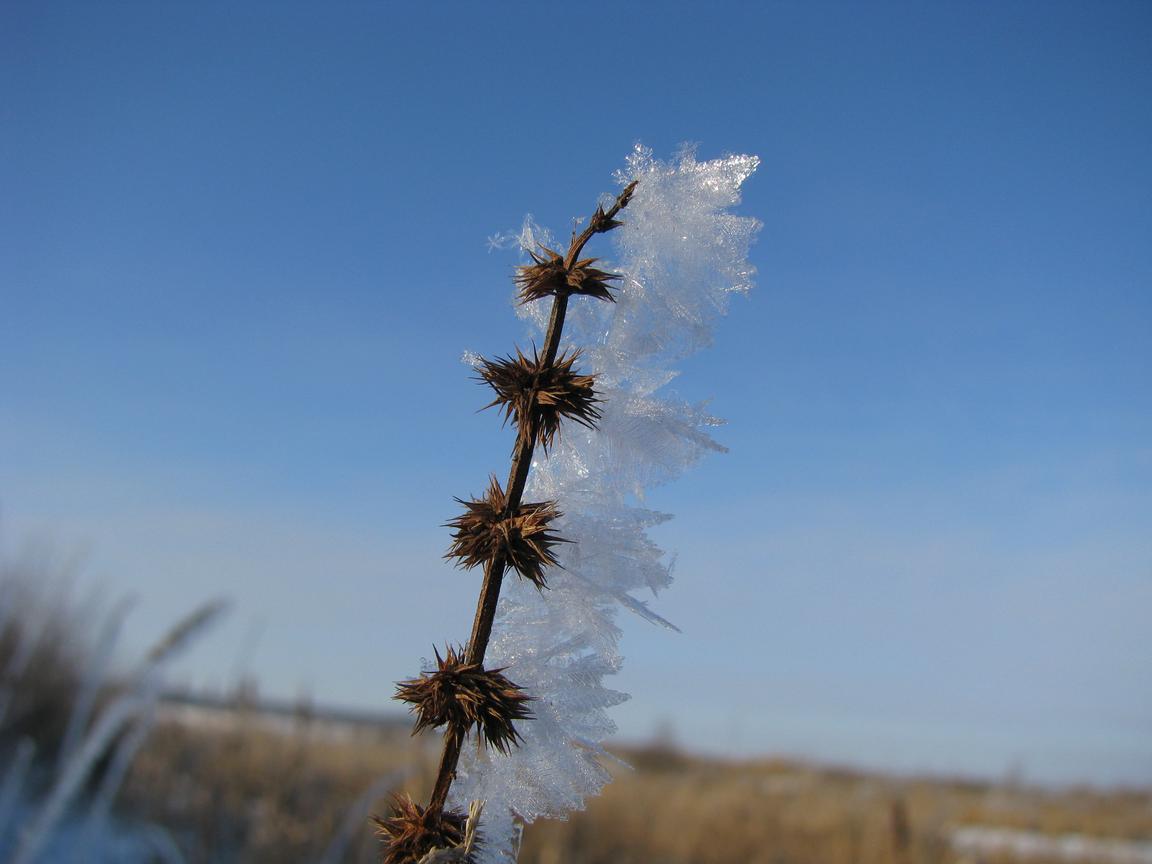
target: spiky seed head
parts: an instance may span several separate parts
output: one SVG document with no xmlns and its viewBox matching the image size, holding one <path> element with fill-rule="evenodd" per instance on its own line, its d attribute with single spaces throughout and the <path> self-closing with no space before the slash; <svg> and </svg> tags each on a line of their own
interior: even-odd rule
<svg viewBox="0 0 1152 864">
<path fill-rule="evenodd" d="M 455 499 L 466 508 L 464 513 L 445 524 L 453 530 L 453 543 L 444 557 L 457 559 L 457 566 L 466 569 L 486 563 L 503 554 L 505 563 L 540 589 L 548 587 L 543 569 L 559 564 L 552 547 L 567 541 L 548 529 L 550 523 L 562 515 L 556 508 L 555 502 L 522 503 L 511 514 L 507 513 L 507 496 L 493 475 L 484 498 L 467 501 Z"/>
<path fill-rule="evenodd" d="M 391 813 L 387 818 L 373 817 L 378 836 L 383 840 L 381 864 L 415 864 L 434 848 L 451 848 L 459 845 L 463 842 L 465 819 L 460 813 L 450 810 L 439 812 L 423 808 L 406 795 L 395 795 L 392 800 Z"/>
<path fill-rule="evenodd" d="M 519 267 L 515 279 L 518 288 L 521 303 L 527 303 L 551 295 L 566 294 L 580 294 L 614 302 L 609 283 L 622 277 L 591 266 L 600 259 L 590 258 L 577 261 L 569 268 L 565 266 L 564 258 L 557 252 L 542 246 L 539 253 L 530 251 L 533 263 Z M 600 210 L 602 222 L 608 217 Z"/>
<path fill-rule="evenodd" d="M 601 233 L 609 231 L 624 224 L 623 222 L 607 216 L 602 206 L 598 206 L 590 221 L 590 227 L 593 232 L 597 233 Z"/>
<path fill-rule="evenodd" d="M 564 291 L 567 285 L 567 277 L 562 256 L 553 250 L 540 246 L 540 254 L 533 250 L 528 251 L 534 263 L 518 267 L 515 281 L 519 290 L 519 299 L 522 304 Z"/>
<path fill-rule="evenodd" d="M 634 179 L 620 193 L 611 209 L 606 213 L 601 205 L 599 205 L 590 222 L 590 228 L 593 233 L 603 233 L 614 229 L 624 224 L 622 221 L 617 220 L 613 217 L 629 204 L 639 181 Z"/>
<path fill-rule="evenodd" d="M 570 419 L 588 428 L 593 428 L 602 415 L 597 405 L 601 402 L 594 389 L 595 377 L 578 373 L 572 368 L 582 353 L 578 350 L 562 354 L 546 366 L 534 347 L 530 358 L 517 349 L 515 356 L 503 357 L 493 360 L 481 359 L 478 378 L 491 386 L 497 397 L 484 408 L 503 405 L 505 422 L 512 421 L 517 427 L 519 441 L 531 435 L 547 452 L 560 429 L 562 418 Z"/>
<path fill-rule="evenodd" d="M 504 754 L 521 739 L 514 722 L 533 718 L 526 704 L 532 699 L 503 674 L 503 669 L 485 670 L 481 664 L 465 662 L 463 650 L 448 646 L 443 658 L 436 649 L 437 670 L 414 679 L 398 682 L 395 698 L 409 703 L 417 718 L 413 735 L 426 728 L 447 727 L 447 734 L 462 738 L 472 726 L 476 726 L 481 743 L 489 744 Z"/>
</svg>

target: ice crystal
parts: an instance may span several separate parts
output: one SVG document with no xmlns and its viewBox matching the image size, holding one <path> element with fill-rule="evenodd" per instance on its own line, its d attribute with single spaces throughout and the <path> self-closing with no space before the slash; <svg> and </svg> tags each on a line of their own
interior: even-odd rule
<svg viewBox="0 0 1152 864">
<path fill-rule="evenodd" d="M 610 235 L 616 242 L 615 259 L 604 266 L 621 274 L 613 303 L 574 297 L 569 308 L 565 342 L 584 351 L 583 365 L 596 376 L 603 417 L 595 430 L 568 423 L 549 454 L 537 453 L 527 491 L 529 500 L 555 500 L 564 515 L 559 528 L 569 543 L 559 553 L 561 567 L 549 572 L 550 591 L 541 592 L 520 580 L 506 580 L 485 665 L 501 668 L 533 697 L 534 720 L 520 724 L 524 742 L 507 754 L 466 748 L 452 792 L 456 804 L 484 798 L 486 847 L 481 860 L 490 864 L 515 860 L 515 819 L 563 818 L 609 781 L 602 741 L 616 729 L 606 710 L 628 698 L 602 683 L 621 666 L 616 609 L 621 606 L 654 623 L 671 626 L 631 593 L 646 589 L 654 594 L 671 584 L 671 565 L 646 531 L 669 517 L 641 507 L 645 489 L 672 480 L 706 452 L 724 450 L 707 431 L 720 422 L 704 408 L 657 393 L 676 376 L 675 362 L 710 344 L 716 319 L 726 311 L 729 295 L 750 289 L 754 272 L 746 257 L 760 223 L 728 212 L 740 199 L 740 186 L 757 168 L 756 156 L 733 156 L 699 162 L 690 148 L 665 163 L 638 145 L 616 180 L 641 182 L 623 217 L 625 224 Z M 531 250 L 552 239 L 529 218 L 518 238 L 523 249 Z M 542 332 L 550 301 L 536 301 L 519 308 L 532 327 Z"/>
</svg>

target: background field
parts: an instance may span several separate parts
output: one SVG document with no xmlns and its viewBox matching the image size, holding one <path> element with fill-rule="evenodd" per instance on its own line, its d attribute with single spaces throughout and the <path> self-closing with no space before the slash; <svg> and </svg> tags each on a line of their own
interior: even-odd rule
<svg viewBox="0 0 1152 864">
<path fill-rule="evenodd" d="M 960 827 L 1003 828 L 1054 838 L 1074 834 L 1100 838 L 1152 841 L 1152 794 L 1147 791 L 1042 790 L 1005 783 L 967 782 L 942 778 L 897 778 L 782 760 L 724 761 L 693 757 L 663 744 L 618 752 L 633 768 L 618 767 L 607 792 L 567 822 L 542 822 L 527 829 L 520 859 L 524 864 L 922 864 L 967 861 L 1133 861 L 1149 859 L 1068 855 L 1069 846 L 1051 854 L 966 854 L 950 841 Z M 393 787 L 426 796 L 435 762 L 435 739 L 410 739 L 402 727 L 340 728 L 302 714 L 296 721 L 274 720 L 249 712 L 185 725 L 173 711 L 142 753 L 125 792 L 128 810 L 168 824 L 200 849 L 191 860 L 208 862 L 240 848 L 244 861 L 263 862 L 316 860 L 361 792 L 393 771 L 411 772 Z M 363 826 L 348 860 L 373 861 L 374 840 Z"/>
<path fill-rule="evenodd" d="M 389 794 L 402 791 L 426 798 L 440 749 L 437 735 L 411 736 L 406 714 L 332 710 L 306 701 L 268 702 L 251 683 L 220 697 L 162 691 L 164 660 L 202 639 L 203 613 L 184 617 L 142 660 L 114 662 L 115 646 L 125 607 L 102 596 L 75 592 L 67 567 L 57 560 L 35 557 L 0 561 L 0 855 L 3 862 L 67 777 L 79 778 L 67 805 L 49 826 L 44 861 L 129 862 L 295 862 L 313 864 L 373 861 L 378 848 L 368 817 L 385 809 Z M 539 823 L 526 830 L 520 860 L 526 864 L 947 864 L 1012 861 L 1067 861 L 1139 864 L 1152 861 L 1152 789 L 1039 788 L 1008 777 L 999 782 L 885 775 L 785 759 L 723 760 L 692 755 L 667 740 L 619 749 L 613 784 L 568 821 Z M 94 749 L 88 743 L 125 704 L 132 706 L 125 722 Z"/>
</svg>

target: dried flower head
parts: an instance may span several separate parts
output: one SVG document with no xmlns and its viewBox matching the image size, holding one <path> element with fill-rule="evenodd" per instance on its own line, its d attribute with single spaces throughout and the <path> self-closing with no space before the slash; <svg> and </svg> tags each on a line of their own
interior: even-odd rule
<svg viewBox="0 0 1152 864">
<path fill-rule="evenodd" d="M 504 754 L 521 739 L 513 722 L 533 717 L 527 706 L 531 698 L 502 674 L 503 669 L 485 670 L 481 663 L 469 663 L 464 661 L 464 650 L 448 646 L 444 658 L 436 651 L 437 670 L 397 684 L 396 698 L 410 703 L 417 718 L 413 734 L 427 728 L 447 726 L 447 734 L 462 736 L 475 724 L 481 742 L 491 745 Z"/>
<path fill-rule="evenodd" d="M 541 246 L 539 255 L 536 251 L 529 252 L 534 263 L 519 267 L 515 280 L 519 289 L 520 303 L 527 303 L 551 295 L 580 294 L 614 302 L 609 283 L 622 277 L 590 266 L 600 259 L 590 258 L 577 261 L 570 267 L 565 267 L 565 258 L 555 251 Z M 608 216 L 601 214 L 601 224 L 607 224 Z"/>
<path fill-rule="evenodd" d="M 377 832 L 384 842 L 381 864 L 415 864 L 434 848 L 450 848 L 458 846 L 463 842 L 465 819 L 461 814 L 450 810 L 438 811 L 431 808 L 426 809 L 415 803 L 407 795 L 398 795 L 393 798 L 391 814 L 388 818 L 373 817 Z"/>
<path fill-rule="evenodd" d="M 546 450 L 550 448 L 560 429 L 562 418 L 568 418 L 588 428 L 593 428 L 602 415 L 596 405 L 601 401 L 594 391 L 595 376 L 578 374 L 572 367 L 581 354 L 579 350 L 560 355 L 550 366 L 545 366 L 534 346 L 531 359 L 517 349 L 515 357 L 505 357 L 494 360 L 482 359 L 479 371 L 480 378 L 491 386 L 497 397 L 484 408 L 503 404 L 505 422 L 511 419 L 517 427 L 519 438 L 534 434 L 537 442 Z"/>
<path fill-rule="evenodd" d="M 596 210 L 590 220 L 589 227 L 593 233 L 603 233 L 614 229 L 624 224 L 623 222 L 612 217 L 605 213 L 602 205 L 598 205 Z M 632 184 L 631 189 L 627 190 L 627 195 L 630 200 L 631 194 L 631 190 L 635 188 L 635 184 Z"/>
<path fill-rule="evenodd" d="M 559 563 L 551 547 L 567 541 L 549 530 L 549 524 L 561 515 L 554 502 L 522 503 L 510 514 L 506 515 L 507 496 L 493 475 L 485 497 L 469 501 L 455 499 L 467 508 L 463 514 L 448 522 L 446 526 L 454 529 L 452 546 L 444 556 L 458 558 L 457 565 L 466 569 L 492 560 L 503 554 L 506 564 L 541 589 L 548 587 L 543 568 Z"/>
<path fill-rule="evenodd" d="M 634 179 L 623 189 L 608 212 L 605 212 L 602 205 L 598 206 L 590 221 L 590 230 L 594 233 L 603 233 L 625 224 L 614 218 L 619 211 L 627 206 L 631 200 L 639 181 Z"/>
</svg>

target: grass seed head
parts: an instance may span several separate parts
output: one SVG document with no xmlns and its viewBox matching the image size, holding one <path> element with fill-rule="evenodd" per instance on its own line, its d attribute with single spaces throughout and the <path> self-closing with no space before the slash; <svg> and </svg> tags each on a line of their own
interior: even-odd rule
<svg viewBox="0 0 1152 864">
<path fill-rule="evenodd" d="M 445 524 L 453 530 L 453 542 L 445 557 L 458 559 L 457 566 L 467 569 L 490 561 L 503 554 L 505 563 L 540 589 L 547 588 L 544 568 L 558 564 L 553 547 L 566 541 L 549 529 L 550 523 L 561 515 L 554 502 L 522 503 L 510 515 L 505 515 L 508 499 L 494 475 L 484 498 L 467 501 L 456 499 L 466 508 L 464 513 Z"/>
<path fill-rule="evenodd" d="M 579 350 L 558 356 L 550 366 L 546 366 L 534 348 L 530 359 L 517 348 L 515 356 L 480 361 L 480 378 L 491 386 L 497 398 L 484 407 L 503 406 L 505 423 L 510 419 L 516 425 L 520 439 L 534 434 L 537 442 L 547 451 L 554 442 L 564 418 L 570 419 L 588 428 L 593 428 L 602 415 L 597 405 L 600 401 L 594 389 L 595 376 L 578 374 L 572 367 L 580 356 Z"/>
</svg>

